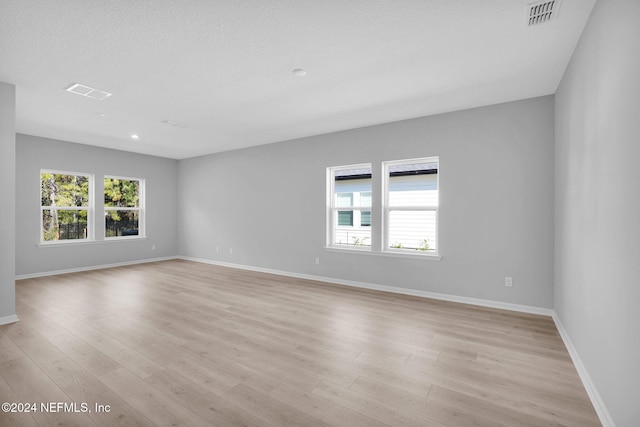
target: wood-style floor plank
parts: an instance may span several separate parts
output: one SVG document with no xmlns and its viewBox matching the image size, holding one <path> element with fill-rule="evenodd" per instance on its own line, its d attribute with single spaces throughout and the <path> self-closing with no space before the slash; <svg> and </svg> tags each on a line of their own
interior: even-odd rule
<svg viewBox="0 0 640 427">
<path fill-rule="evenodd" d="M 74 406 L 69 412 L 59 411 L 56 405 L 55 410 L 41 410 L 41 404 L 58 403 L 74 403 L 32 360 L 26 356 L 11 360 L 0 364 L 0 373 L 19 400 L 14 403 L 32 403 L 37 407 L 29 414 L 40 425 L 79 426 L 77 427 L 96 426 L 85 413 L 74 412 L 78 409 Z M 0 413 L 0 419 L 4 419 L 4 413 Z"/>
<path fill-rule="evenodd" d="M 361 427 L 408 426 L 600 426 L 598 418 L 551 318 L 436 300 L 387 293 L 178 260 L 17 281 L 16 302 L 20 322 L 0 327 L 0 400 L 11 402 L 68 402 L 109 405 L 109 412 L 0 413 L 0 426 L 166 426 L 338 426 Z"/>
<path fill-rule="evenodd" d="M 55 381 L 60 388 L 72 401 L 91 403 L 91 411 L 88 415 L 97 426 L 102 426 L 109 427 L 113 426 L 132 427 L 153 426 L 154 424 L 147 418 L 128 404 L 126 400 L 97 379 L 96 377 L 85 372 L 60 378 Z M 109 412 L 96 410 L 96 403 L 100 405 L 109 405 Z"/>
<path fill-rule="evenodd" d="M 2 426 L 7 427 L 28 427 L 37 426 L 37 424 L 30 413 L 4 412 L 0 414 L 0 418 L 2 421 Z M 0 399 L 2 403 L 6 402 L 15 403 L 21 402 L 23 403 L 6 381 L 2 375 L 0 375 Z"/>
</svg>

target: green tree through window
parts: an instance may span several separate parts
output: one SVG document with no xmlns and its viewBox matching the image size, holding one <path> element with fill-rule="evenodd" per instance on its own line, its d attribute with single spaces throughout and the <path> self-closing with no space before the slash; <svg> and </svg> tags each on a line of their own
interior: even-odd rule
<svg viewBox="0 0 640 427">
<path fill-rule="evenodd" d="M 90 175 L 67 173 L 59 173 L 51 171 L 41 171 L 41 216 L 42 226 L 41 241 L 69 240 L 84 239 L 89 238 L 90 188 Z"/>
<path fill-rule="evenodd" d="M 142 180 L 126 178 L 105 177 L 104 182 L 105 235 L 105 237 L 137 236 L 141 235 L 142 207 Z"/>
</svg>

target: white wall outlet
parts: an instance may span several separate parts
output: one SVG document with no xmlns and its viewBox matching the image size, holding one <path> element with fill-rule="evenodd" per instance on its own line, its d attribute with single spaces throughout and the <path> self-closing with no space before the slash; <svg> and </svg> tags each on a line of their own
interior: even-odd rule
<svg viewBox="0 0 640 427">
<path fill-rule="evenodd" d="M 511 277 L 505 277 L 505 287 L 512 287 L 513 285 L 513 278 Z"/>
<path fill-rule="evenodd" d="M 315 259 L 315 264 L 318 265 L 320 264 L 320 259 L 321 258 L 317 257 Z"/>
<path fill-rule="evenodd" d="M 219 253 L 219 247 L 216 247 L 216 253 Z"/>
<path fill-rule="evenodd" d="M 230 255 L 231 254 L 233 253 L 233 249 L 231 247 L 229 250 Z"/>
<path fill-rule="evenodd" d="M 155 251 L 156 250 L 156 246 L 154 243 L 151 247 L 152 251 Z"/>
</svg>

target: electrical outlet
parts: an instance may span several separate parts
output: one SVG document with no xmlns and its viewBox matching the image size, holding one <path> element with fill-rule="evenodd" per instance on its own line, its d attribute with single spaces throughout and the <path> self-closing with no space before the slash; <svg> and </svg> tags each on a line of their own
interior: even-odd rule
<svg viewBox="0 0 640 427">
<path fill-rule="evenodd" d="M 155 244 L 151 246 L 152 251 L 155 251 L 156 249 L 156 245 Z"/>
<path fill-rule="evenodd" d="M 216 253 L 219 253 L 219 247 L 216 247 Z"/>
<path fill-rule="evenodd" d="M 320 259 L 321 258 L 317 257 L 315 259 L 315 264 L 318 265 L 320 264 Z"/>
<path fill-rule="evenodd" d="M 513 278 L 511 277 L 505 277 L 505 287 L 512 287 L 513 285 Z"/>
<path fill-rule="evenodd" d="M 230 255 L 231 254 L 233 253 L 233 249 L 231 247 L 229 250 Z"/>
</svg>

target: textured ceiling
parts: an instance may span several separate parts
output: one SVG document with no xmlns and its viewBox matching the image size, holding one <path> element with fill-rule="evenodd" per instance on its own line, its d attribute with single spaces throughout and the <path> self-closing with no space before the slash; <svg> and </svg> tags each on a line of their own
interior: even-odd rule
<svg viewBox="0 0 640 427">
<path fill-rule="evenodd" d="M 562 0 L 558 17 L 543 26 L 526 27 L 525 9 L 530 0 L 157 0 L 1 0 L 0 5 L 0 80 L 17 85 L 17 132 L 173 158 L 183 158 L 387 122 L 554 93 L 588 17 L 595 0 Z M 101 102 L 65 92 L 72 83 L 82 83 L 114 94 Z M 161 121 L 171 120 L 189 125 L 185 129 L 168 125 Z M 292 70 L 300 67 L 308 72 L 305 77 L 293 76 Z M 141 135 L 137 142 L 130 138 L 132 132 Z"/>
</svg>

